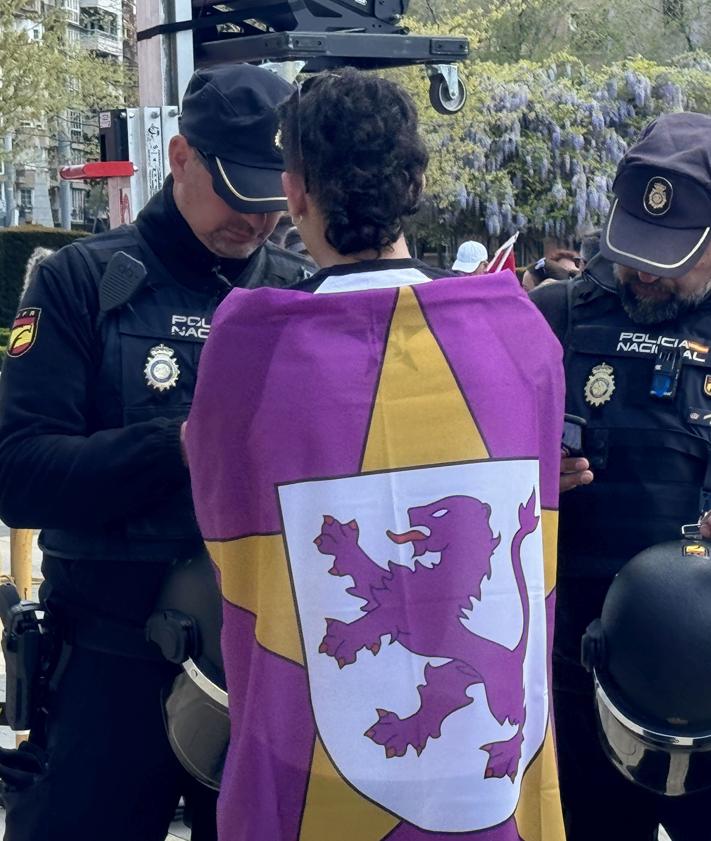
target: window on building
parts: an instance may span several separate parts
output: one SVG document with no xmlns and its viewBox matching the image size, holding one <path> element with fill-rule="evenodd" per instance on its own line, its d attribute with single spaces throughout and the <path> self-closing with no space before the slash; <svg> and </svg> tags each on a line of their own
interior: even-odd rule
<svg viewBox="0 0 711 841">
<path fill-rule="evenodd" d="M 33 190 L 26 188 L 21 188 L 19 191 L 19 205 L 27 211 L 31 211 L 33 206 Z"/>
<path fill-rule="evenodd" d="M 84 221 L 85 197 L 85 191 L 80 189 L 72 188 L 71 194 L 72 200 L 72 219 L 78 221 Z"/>
<path fill-rule="evenodd" d="M 104 10 L 88 9 L 83 9 L 81 21 L 87 31 L 110 35 L 116 38 L 118 31 L 118 17 Z"/>
<path fill-rule="evenodd" d="M 68 22 L 78 24 L 80 20 L 80 13 L 79 0 L 60 0 L 61 6 L 66 13 Z"/>
<path fill-rule="evenodd" d="M 71 165 L 80 165 L 86 162 L 86 155 L 84 151 L 76 148 L 71 148 Z"/>
<path fill-rule="evenodd" d="M 662 0 L 662 10 L 665 18 L 670 21 L 680 21 L 684 20 L 684 0 Z"/>
<path fill-rule="evenodd" d="M 82 116 L 80 112 L 71 110 L 68 113 L 68 121 L 71 135 L 75 137 L 82 137 L 83 127 Z"/>
</svg>

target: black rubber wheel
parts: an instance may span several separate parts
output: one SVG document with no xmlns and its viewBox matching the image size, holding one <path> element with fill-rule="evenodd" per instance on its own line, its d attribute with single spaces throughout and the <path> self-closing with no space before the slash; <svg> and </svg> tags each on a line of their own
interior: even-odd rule
<svg viewBox="0 0 711 841">
<path fill-rule="evenodd" d="M 438 74 L 430 78 L 429 97 L 432 106 L 438 113 L 446 115 L 451 115 L 461 111 L 465 104 L 467 99 L 467 90 L 462 80 L 458 78 L 457 85 L 457 94 L 453 99 L 450 95 L 448 86 L 445 79 L 442 75 Z"/>
</svg>

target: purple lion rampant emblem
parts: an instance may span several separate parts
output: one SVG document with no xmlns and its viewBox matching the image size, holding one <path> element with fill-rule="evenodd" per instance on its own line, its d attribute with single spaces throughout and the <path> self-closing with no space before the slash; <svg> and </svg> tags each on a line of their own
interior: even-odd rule
<svg viewBox="0 0 711 841">
<path fill-rule="evenodd" d="M 483 580 L 491 578 L 491 559 L 502 538 L 494 536 L 490 524 L 491 507 L 471 496 L 453 495 L 407 511 L 411 528 L 403 534 L 386 533 L 395 544 L 412 543 L 416 560 L 428 552 L 440 554 L 440 562 L 430 568 L 418 560 L 413 568 L 389 561 L 386 568 L 375 563 L 359 546 L 359 527 L 355 520 L 343 523 L 325 514 L 321 531 L 314 541 L 319 552 L 334 559 L 329 571 L 333 576 L 350 576 L 354 583 L 345 592 L 364 601 L 361 617 L 349 623 L 326 617 L 326 631 L 318 651 L 335 659 L 341 669 L 353 664 L 363 648 L 378 656 L 383 636 L 413 653 L 427 658 L 450 658 L 446 664 L 425 666 L 423 685 L 418 686 L 420 707 L 406 719 L 387 709 L 377 709 L 377 719 L 363 735 L 384 748 L 387 759 L 403 756 L 411 746 L 419 756 L 426 748 L 428 740 L 440 737 L 444 719 L 474 702 L 466 693 L 472 685 L 483 684 L 490 712 L 501 726 L 507 721 L 517 729 L 510 739 L 479 746 L 489 754 L 484 778 L 515 778 L 518 772 L 526 713 L 523 668 L 529 632 L 530 612 L 528 592 L 521 561 L 521 544 L 537 527 L 535 490 L 518 511 L 519 527 L 511 541 L 510 556 L 523 616 L 522 634 L 513 650 L 468 630 L 462 620 L 480 597 Z"/>
</svg>

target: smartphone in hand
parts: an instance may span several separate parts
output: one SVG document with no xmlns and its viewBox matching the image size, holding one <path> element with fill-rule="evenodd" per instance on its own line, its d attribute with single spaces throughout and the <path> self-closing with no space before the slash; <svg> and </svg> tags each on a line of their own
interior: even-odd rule
<svg viewBox="0 0 711 841">
<path fill-rule="evenodd" d="M 562 442 L 562 448 L 568 457 L 580 457 L 584 455 L 584 431 L 587 423 L 584 418 L 574 415 L 565 413 L 564 418 L 564 422 Z"/>
</svg>

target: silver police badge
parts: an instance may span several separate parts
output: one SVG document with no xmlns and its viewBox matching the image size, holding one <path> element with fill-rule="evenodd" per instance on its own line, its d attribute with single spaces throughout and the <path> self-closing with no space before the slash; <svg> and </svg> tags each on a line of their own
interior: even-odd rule
<svg viewBox="0 0 711 841">
<path fill-rule="evenodd" d="M 662 177 L 654 177 L 648 182 L 643 199 L 644 209 L 650 214 L 656 216 L 664 215 L 670 208 L 673 192 L 672 184 L 666 179 Z"/>
<path fill-rule="evenodd" d="M 610 365 L 603 363 L 594 367 L 591 372 L 585 385 L 584 392 L 586 402 L 590 405 L 596 407 L 602 406 L 610 400 L 615 390 L 615 383 L 613 369 Z"/>
<path fill-rule="evenodd" d="M 180 375 L 180 369 L 174 357 L 176 352 L 170 347 L 160 344 L 151 349 L 144 368 L 144 372 L 147 384 L 151 388 L 162 392 L 174 387 Z"/>
</svg>

